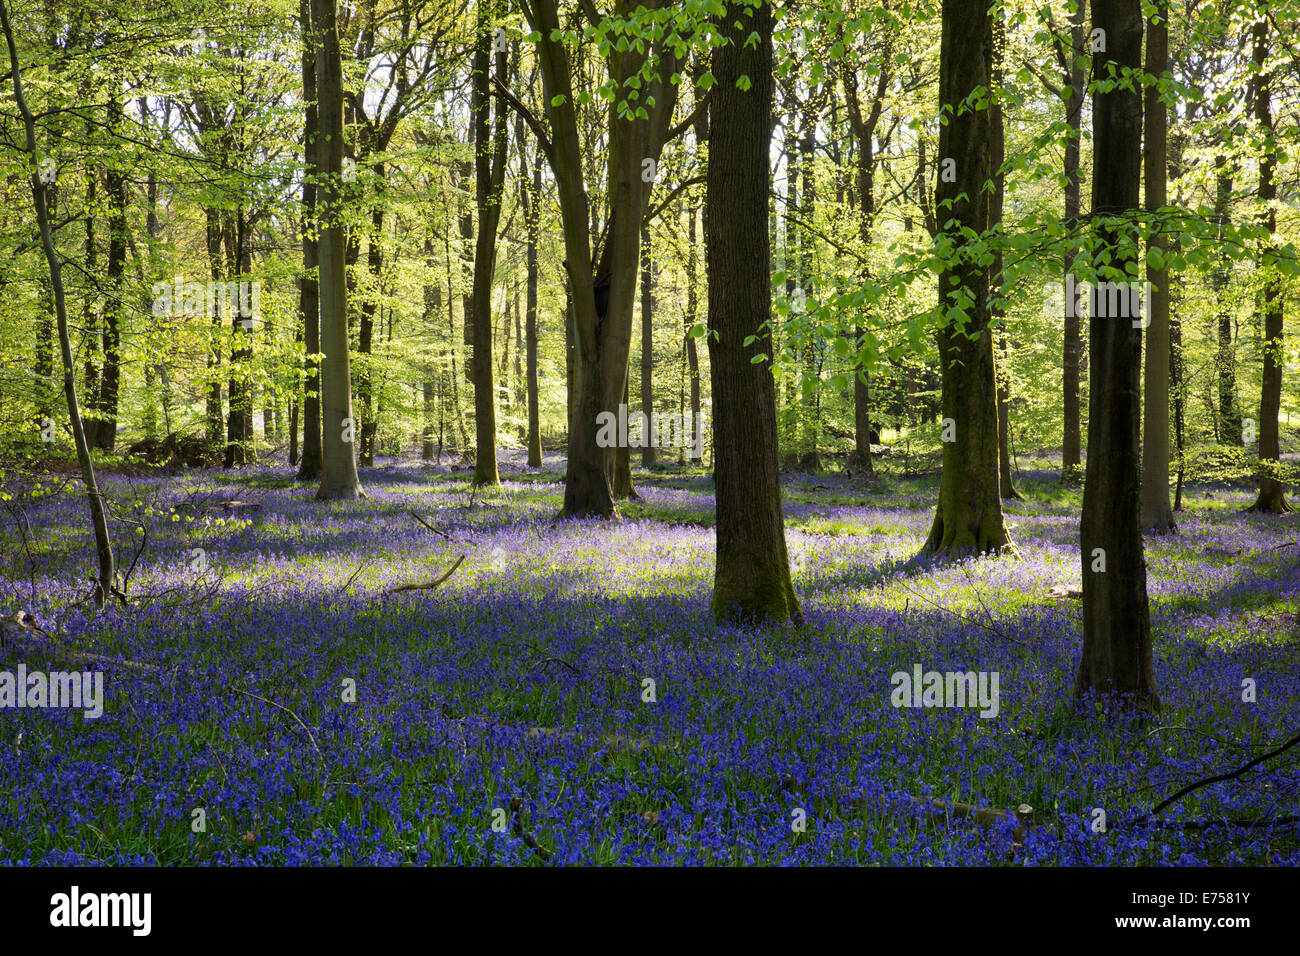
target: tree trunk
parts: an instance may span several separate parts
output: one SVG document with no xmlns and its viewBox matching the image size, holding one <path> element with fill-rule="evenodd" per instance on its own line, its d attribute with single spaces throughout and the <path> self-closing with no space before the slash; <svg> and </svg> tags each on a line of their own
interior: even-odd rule
<svg viewBox="0 0 1300 956">
<path fill-rule="evenodd" d="M 1003 499 L 1019 500 L 1023 498 L 1014 486 L 1010 448 L 1009 404 L 1010 394 L 1009 344 L 1005 324 L 1005 314 L 1002 306 L 1003 258 L 1001 247 L 997 246 L 993 252 L 993 260 L 990 266 L 990 292 L 995 304 L 990 311 L 990 322 L 999 329 L 999 354 L 996 366 L 1000 493 Z M 995 99 L 990 106 L 990 167 L 994 182 L 994 189 L 990 202 L 989 227 L 994 230 L 1002 224 L 1005 199 L 1005 176 L 1002 169 L 1005 158 L 1005 140 L 1003 108 L 1000 100 Z M 992 66 L 993 87 L 995 95 L 1001 95 L 1003 87 L 1002 66 L 1006 42 L 1003 22 L 999 16 L 994 25 L 994 46 Z"/>
<path fill-rule="evenodd" d="M 697 227 L 698 211 L 695 205 L 688 203 L 688 256 L 687 299 L 685 349 L 689 385 L 691 421 L 694 427 L 702 425 L 701 384 L 697 338 L 689 333 L 698 322 L 697 249 Z"/>
<path fill-rule="evenodd" d="M 126 182 L 122 169 L 112 166 L 106 171 L 105 182 L 109 205 L 109 239 L 107 265 L 108 294 L 104 300 L 102 340 L 103 364 L 98 405 L 100 417 L 95 430 L 95 447 L 110 453 L 115 447 L 121 374 L 121 336 L 120 319 L 127 251 Z M 117 97 L 111 97 L 108 108 L 108 127 L 111 132 L 118 127 L 122 114 L 122 106 Z"/>
<path fill-rule="evenodd" d="M 229 401 L 224 468 L 242 467 L 253 459 L 253 388 L 250 371 L 253 336 L 252 319 L 241 315 L 238 305 L 225 297 L 230 315 L 233 342 L 230 363 Z M 227 214 L 224 227 L 227 267 L 227 275 L 241 282 L 247 281 L 251 270 L 251 258 L 244 212 L 241 206 L 233 216 Z"/>
<path fill-rule="evenodd" d="M 1254 82 L 1254 115 L 1266 138 L 1260 162 L 1259 199 L 1265 210 L 1263 223 L 1268 235 L 1261 241 L 1259 260 L 1267 278 L 1263 294 L 1263 364 L 1259 437 L 1260 489 L 1251 510 L 1271 514 L 1285 514 L 1292 510 L 1285 497 L 1284 488 L 1277 475 L 1280 459 L 1280 431 L 1279 422 L 1283 376 L 1284 330 L 1284 307 L 1277 268 L 1265 262 L 1275 255 L 1277 185 L 1274 180 L 1276 161 L 1274 142 L 1274 125 L 1271 108 L 1272 74 L 1262 72 L 1269 46 L 1269 23 L 1261 19 L 1254 26 L 1253 59 L 1259 72 Z"/>
<path fill-rule="evenodd" d="M 205 417 L 207 437 L 214 446 L 223 440 L 225 433 L 225 422 L 222 410 L 222 387 L 220 371 L 222 359 L 222 316 L 217 302 L 209 302 L 211 324 L 209 353 L 207 358 L 208 380 L 205 407 Z M 205 234 L 210 276 L 213 282 L 221 282 L 224 271 L 221 252 L 223 236 L 219 212 L 214 208 L 206 208 L 205 212 L 206 224 Z"/>
<path fill-rule="evenodd" d="M 821 472 L 819 451 L 820 429 L 820 372 L 817 361 L 818 343 L 813 324 L 809 323 L 805 330 L 806 339 L 803 346 L 802 415 L 800 469 L 812 473 Z M 808 98 L 804 101 L 799 150 L 801 170 L 799 216 L 807 224 L 815 222 L 816 194 L 815 154 L 817 123 L 817 105 L 821 97 L 815 88 L 810 88 Z M 815 241 L 811 228 L 805 227 L 799 230 L 800 286 L 807 297 L 817 293 L 813 278 Z"/>
<path fill-rule="evenodd" d="M 1231 304 L 1228 300 L 1229 270 L 1225 259 L 1212 273 L 1211 282 L 1218 308 L 1217 321 L 1218 345 L 1216 359 L 1218 398 L 1218 441 L 1226 445 L 1243 446 L 1242 417 L 1238 406 L 1236 392 L 1236 365 Z M 1224 242 L 1224 234 L 1229 223 L 1233 175 L 1226 156 L 1220 154 L 1215 157 L 1216 189 L 1215 216 L 1219 226 L 1219 240 Z"/>
<path fill-rule="evenodd" d="M 318 201 L 319 227 L 319 281 L 322 399 L 322 474 L 317 499 L 352 499 L 363 495 L 357 473 L 355 457 L 356 422 L 353 416 L 347 306 L 341 170 L 343 150 L 342 83 L 339 43 L 335 14 L 335 0 L 312 0 L 312 21 L 315 40 L 319 103 L 318 116 L 321 139 L 318 158 L 322 181 Z"/>
<path fill-rule="evenodd" d="M 651 417 L 654 407 L 653 378 L 654 351 L 653 336 L 654 286 L 654 265 L 651 246 L 651 238 L 648 226 L 643 226 L 641 241 L 642 262 L 641 281 L 641 342 L 640 397 L 642 413 Z M 656 465 L 657 451 L 653 443 L 647 440 L 642 451 L 642 466 L 648 469 Z"/>
<path fill-rule="evenodd" d="M 539 149 L 533 165 L 531 187 L 521 175 L 521 199 L 524 205 L 524 216 L 527 239 L 527 277 L 525 322 L 527 402 L 527 463 L 529 467 L 541 467 L 542 461 L 539 416 L 538 367 L 538 336 L 537 321 L 539 266 L 539 231 L 542 161 Z"/>
<path fill-rule="evenodd" d="M 1090 316 L 1090 397 L 1087 458 L 1081 522 L 1083 601 L 1083 646 L 1075 689 L 1077 698 L 1090 693 L 1121 696 L 1133 705 L 1158 710 L 1139 511 L 1141 325 L 1128 316 Z M 1093 94 L 1095 161 L 1092 214 L 1099 222 L 1097 261 L 1108 255 L 1109 263 L 1099 271 L 1099 279 L 1126 282 L 1134 271 L 1135 227 L 1140 192 L 1142 101 L 1135 89 L 1118 87 Z M 1094 81 L 1122 71 L 1140 72 L 1142 49 L 1141 0 L 1093 0 L 1094 29 L 1105 30 L 1106 52 L 1094 57 Z"/>
<path fill-rule="evenodd" d="M 961 0 L 943 0 L 940 81 L 940 108 L 952 115 L 940 129 L 939 170 L 934 200 L 942 230 L 952 244 L 952 259 L 939 276 L 939 306 L 944 318 L 937 334 L 942 372 L 943 426 L 952 440 L 944 442 L 938 505 L 924 552 L 965 554 L 999 551 L 1009 543 L 1004 524 L 999 485 L 997 400 L 988 300 L 989 268 L 971 259 L 963 231 L 983 235 L 990 225 L 986 185 L 990 178 L 990 110 L 961 106 L 977 87 L 989 88 L 992 61 L 992 21 L 986 7 Z"/>
<path fill-rule="evenodd" d="M 361 305 L 358 328 L 358 353 L 361 357 L 357 378 L 357 389 L 360 407 L 359 465 L 373 467 L 377 429 L 376 402 L 374 393 L 373 348 L 375 318 L 380 307 L 383 258 L 382 240 L 385 216 L 382 189 L 371 211 L 371 223 L 367 249 L 367 270 L 370 276 L 371 293 Z M 374 171 L 378 182 L 383 183 L 384 169 L 383 163 L 374 163 Z"/>
<path fill-rule="evenodd" d="M 95 605 L 102 610 L 114 585 L 115 574 L 114 557 L 107 524 L 103 498 L 98 487 L 89 444 L 81 416 L 76 390 L 76 371 L 68 324 L 60 260 L 54 244 L 53 233 L 46 201 L 46 186 L 38 172 L 33 172 L 29 179 L 52 291 L 63 370 L 64 393 L 77 455 L 87 496 L 98 561 L 98 574 L 94 596 Z M 15 102 L 24 125 L 26 150 L 32 170 L 36 168 L 38 152 L 35 121 L 25 99 L 17 50 L 5 0 L 0 0 L 0 23 L 8 49 Z"/>
<path fill-rule="evenodd" d="M 1169 269 L 1152 267 L 1151 249 L 1163 260 L 1169 249 L 1168 237 L 1161 230 L 1149 240 L 1146 274 L 1150 290 L 1150 314 L 1144 317 L 1148 322 L 1145 364 L 1143 464 L 1140 507 L 1142 528 L 1158 533 L 1171 533 L 1177 531 L 1169 498 L 1169 365 L 1170 353 L 1169 304 Z M 1144 163 L 1147 212 L 1158 225 L 1158 212 L 1167 202 L 1167 110 L 1155 84 L 1146 88 L 1144 116 Z M 1147 24 L 1147 60 L 1145 72 L 1152 77 L 1161 77 L 1167 69 L 1168 24 L 1167 0 L 1157 0 L 1155 15 Z"/>
<path fill-rule="evenodd" d="M 772 7 L 764 1 L 741 24 L 739 15 L 723 16 L 714 22 L 728 44 L 714 48 L 712 71 L 717 80 L 710 105 L 710 154 L 706 184 L 705 228 L 710 367 L 714 410 L 714 444 L 717 514 L 717 550 L 713 612 L 718 621 L 802 621 L 790 577 L 778 472 L 775 389 L 769 361 L 753 363 L 754 356 L 771 356 L 768 203 L 773 71 Z M 738 90 L 735 81 L 744 74 L 753 84 L 748 90 Z M 752 30 L 759 37 L 756 44 L 745 43 Z"/>
<path fill-rule="evenodd" d="M 473 485 L 499 485 L 496 436 L 495 385 L 493 364 L 492 291 L 496 259 L 496 238 L 501 206 L 507 145 L 504 102 L 497 100 L 494 126 L 489 93 L 492 38 L 487 10 L 481 3 L 474 58 L 471 110 L 474 118 L 475 174 L 475 197 L 478 216 L 473 270 L 472 303 L 472 363 L 475 404 L 476 453 Z M 507 53 L 500 49 L 496 54 L 496 76 L 502 79 L 507 76 Z"/>
<path fill-rule="evenodd" d="M 1081 135 L 1085 80 L 1084 73 L 1077 61 L 1084 51 L 1086 5 L 1080 0 L 1070 24 L 1070 55 L 1062 75 L 1070 90 L 1066 103 L 1066 119 L 1070 134 L 1065 144 L 1063 173 L 1065 177 L 1064 214 L 1067 227 L 1077 228 L 1081 209 Z M 1063 426 L 1062 481 L 1074 484 L 1080 475 L 1081 461 L 1080 369 L 1083 350 L 1081 319 L 1073 302 L 1066 302 L 1063 319 Z M 1062 281 L 1069 287 L 1077 254 L 1073 249 L 1065 254 Z"/>
<path fill-rule="evenodd" d="M 301 454 L 296 477 L 301 481 L 316 481 L 320 478 L 321 452 L 319 333 L 318 249 L 316 219 L 319 134 L 316 81 L 316 58 L 311 20 L 311 0 L 300 0 L 303 41 L 302 73 L 305 99 L 304 150 L 304 174 L 302 191 L 303 245 L 302 275 L 299 288 L 299 310 L 304 331 L 305 367 L 306 372 L 303 401 L 303 434 Z"/>
</svg>

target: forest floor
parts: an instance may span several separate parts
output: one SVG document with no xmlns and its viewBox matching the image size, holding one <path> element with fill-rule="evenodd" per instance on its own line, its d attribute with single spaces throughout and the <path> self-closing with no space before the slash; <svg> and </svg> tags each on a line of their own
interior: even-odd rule
<svg viewBox="0 0 1300 956">
<path fill-rule="evenodd" d="M 564 491 L 558 462 L 537 471 L 505 466 L 500 492 L 471 494 L 465 473 L 397 460 L 362 472 L 365 500 L 320 504 L 281 467 L 107 479 L 123 566 L 130 566 L 143 524 L 148 540 L 127 582 L 133 602 L 91 617 L 82 603 L 93 552 L 77 487 L 25 486 L 11 496 L 0 532 L 0 612 L 29 611 L 45 633 L 72 647 L 158 669 L 105 664 L 105 711 L 0 709 L 0 863 L 475 863 L 1300 864 L 1300 826 L 1275 822 L 1300 812 L 1300 754 L 1295 749 L 1235 778 L 1198 789 L 1152 818 L 1152 807 L 1185 785 L 1237 768 L 1295 735 L 1299 712 L 1300 520 L 1241 514 L 1253 496 L 1245 488 L 1190 487 L 1178 535 L 1147 538 L 1156 675 L 1164 710 L 1155 719 L 1122 719 L 1070 701 L 1080 644 L 1078 492 L 1061 488 L 1045 465 L 1020 476 L 1026 500 L 1006 505 L 1016 554 L 959 561 L 916 561 L 932 516 L 936 479 L 857 481 L 838 476 L 786 477 L 787 534 L 805 626 L 758 629 L 718 627 L 709 614 L 714 558 L 712 484 L 703 471 L 639 472 L 641 500 L 626 504 L 623 523 L 554 522 Z M 894 707 L 892 674 L 922 670 L 998 673 L 997 716 L 973 707 Z M 0 650 L 0 670 L 67 669 L 33 644 Z M 1006 811 L 1024 806 L 1019 816 L 934 811 L 935 801 Z M 438 588 L 385 593 L 440 578 L 465 557 Z"/>
</svg>

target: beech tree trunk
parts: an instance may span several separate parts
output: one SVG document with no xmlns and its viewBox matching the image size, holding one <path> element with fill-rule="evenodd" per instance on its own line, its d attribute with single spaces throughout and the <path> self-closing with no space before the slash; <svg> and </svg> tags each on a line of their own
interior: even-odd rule
<svg viewBox="0 0 1300 956">
<path fill-rule="evenodd" d="M 507 144 L 505 104 L 498 99 L 493 117 L 489 92 L 492 40 L 491 23 L 481 3 L 475 44 L 471 106 L 474 119 L 475 173 L 475 200 L 478 211 L 471 298 L 472 310 L 472 373 L 474 387 L 476 452 L 473 485 L 499 485 L 496 432 L 495 383 L 493 361 L 492 290 L 496 261 L 496 240 L 502 200 Z M 507 51 L 499 48 L 494 58 L 497 78 L 507 77 Z"/>
<path fill-rule="evenodd" d="M 1236 362 L 1233 329 L 1232 303 L 1228 301 L 1229 272 L 1227 262 L 1223 261 L 1212 271 L 1211 282 L 1218 308 L 1217 323 L 1218 346 L 1215 360 L 1218 404 L 1218 441 L 1226 445 L 1243 446 L 1242 416 L 1238 406 L 1236 391 Z M 1219 238 L 1222 242 L 1231 216 L 1230 206 L 1233 183 L 1233 171 L 1226 156 L 1221 154 L 1215 157 L 1216 185 L 1215 216 L 1219 226 Z"/>
<path fill-rule="evenodd" d="M 537 325 L 539 262 L 541 174 L 540 148 L 533 165 L 531 186 L 521 175 L 521 198 L 524 208 L 524 216 L 527 239 L 527 278 L 525 314 L 526 372 L 527 392 L 527 463 L 529 467 L 541 467 L 542 461 L 539 415 L 538 366 L 538 332 Z"/>
<path fill-rule="evenodd" d="M 652 253 L 649 227 L 643 225 L 641 243 L 642 262 L 641 279 L 641 341 L 640 398 L 642 411 L 647 417 L 652 414 L 654 407 L 653 376 L 654 355 L 653 332 L 654 292 L 654 263 Z M 652 469 L 657 459 L 657 450 L 651 442 L 646 441 L 642 453 L 642 466 Z"/>
<path fill-rule="evenodd" d="M 990 322 L 988 269 L 965 253 L 964 229 L 982 235 L 989 227 L 988 183 L 990 179 L 990 110 L 963 104 L 977 87 L 989 88 L 992 62 L 992 20 L 985 5 L 964 0 L 943 0 L 939 103 L 949 119 L 940 129 L 935 205 L 941 230 L 951 244 L 952 260 L 939 276 L 939 306 L 942 317 L 938 338 L 942 375 L 943 426 L 951 440 L 944 441 L 938 505 L 924 552 L 961 554 L 1000 551 L 1009 543 L 1004 524 L 1000 491 L 997 399 Z"/>
<path fill-rule="evenodd" d="M 97 405 L 99 418 L 95 425 L 95 447 L 110 453 L 115 447 L 121 374 L 121 338 L 120 317 L 124 286 L 123 282 L 127 253 L 126 179 L 121 168 L 110 167 L 104 176 L 109 208 L 109 241 L 106 267 L 109 293 L 104 300 L 102 343 L 103 362 Z M 122 105 L 115 95 L 110 99 L 108 107 L 108 129 L 116 130 L 122 116 Z"/>
<path fill-rule="evenodd" d="M 1003 499 L 1022 499 L 1014 486 L 1011 463 L 1009 413 L 1010 395 L 1009 347 L 1002 305 L 991 307 L 990 321 L 999 329 L 999 354 L 996 366 L 1000 493 Z M 1005 154 L 1004 116 L 1001 102 L 995 100 L 990 107 L 990 168 L 995 182 L 990 204 L 989 223 L 992 229 L 1002 224 L 1005 199 L 1005 177 L 1002 171 Z M 1005 31 L 999 18 L 994 24 L 994 45 L 992 69 L 994 94 L 1000 94 L 1002 87 L 1002 59 L 1005 54 Z M 1000 302 L 1002 291 L 1003 253 L 999 247 L 993 254 L 993 261 L 990 267 L 990 292 L 995 301 Z"/>
<path fill-rule="evenodd" d="M 1150 289 L 1150 314 L 1143 317 L 1148 321 L 1145 366 L 1143 463 L 1140 507 L 1142 528 L 1158 533 L 1168 533 L 1177 531 L 1169 496 L 1169 404 L 1170 316 L 1169 269 L 1153 267 L 1150 257 L 1152 249 L 1162 260 L 1169 250 L 1168 238 L 1162 231 L 1150 238 L 1146 274 Z M 1155 84 L 1146 87 L 1145 102 L 1144 164 L 1147 211 L 1153 218 L 1167 202 L 1167 110 Z M 1157 0 L 1155 17 L 1147 24 L 1147 59 L 1145 73 L 1158 78 L 1167 70 L 1168 0 Z"/>
<path fill-rule="evenodd" d="M 1086 5 L 1080 0 L 1070 23 L 1070 53 L 1063 65 L 1063 79 L 1070 91 L 1066 99 L 1066 117 L 1069 133 L 1064 152 L 1064 215 L 1067 226 L 1077 227 L 1081 209 L 1081 135 L 1085 77 L 1076 59 L 1084 52 Z M 1074 484 L 1080 475 L 1082 458 L 1081 443 L 1080 374 L 1083 346 L 1080 317 L 1072 302 L 1066 302 L 1063 319 L 1063 426 L 1062 481 Z M 1066 253 L 1063 270 L 1063 283 L 1068 283 L 1074 271 L 1076 251 Z"/>
<path fill-rule="evenodd" d="M 1075 688 L 1078 698 L 1090 693 L 1123 698 L 1132 705 L 1158 710 L 1139 510 L 1141 327 L 1129 316 L 1090 316 L 1090 391 L 1087 458 L 1081 522 L 1083 601 L 1083 646 Z M 1135 223 L 1140 193 L 1142 102 L 1136 90 L 1119 86 L 1093 95 L 1095 169 L 1092 211 L 1099 233 L 1093 260 L 1099 263 L 1099 281 L 1126 281 L 1134 273 Z M 1094 83 L 1123 71 L 1140 72 L 1142 49 L 1141 0 L 1093 0 L 1094 29 L 1105 30 L 1106 52 L 1094 54 Z"/>
<path fill-rule="evenodd" d="M 301 452 L 296 478 L 302 481 L 316 481 L 320 478 L 321 458 L 320 374 L 319 298 L 317 269 L 318 259 L 316 208 L 318 165 L 318 123 L 314 34 L 311 19 L 311 0 L 300 0 L 303 40 L 302 72 L 305 104 L 304 143 L 304 175 L 302 193 L 303 241 L 303 270 L 299 288 L 299 310 L 304 331 L 305 367 L 306 372 L 302 405 L 303 433 Z"/>
<path fill-rule="evenodd" d="M 1274 180 L 1276 157 L 1273 141 L 1274 125 L 1271 108 L 1272 74 L 1261 72 L 1268 54 L 1270 28 L 1267 21 L 1261 20 L 1254 25 L 1253 60 L 1260 71 L 1254 82 L 1254 106 L 1255 118 L 1266 137 L 1259 173 L 1259 199 L 1265 208 L 1264 221 L 1267 237 L 1262 241 L 1259 255 L 1260 267 L 1267 274 L 1263 296 L 1263 363 L 1259 436 L 1260 484 L 1258 496 L 1250 510 L 1273 514 L 1285 514 L 1292 510 L 1285 497 L 1285 490 L 1277 475 L 1280 458 L 1280 431 L 1279 422 L 1283 373 L 1284 315 L 1279 276 L 1275 267 L 1266 264 L 1266 259 L 1275 254 L 1277 184 Z"/>
<path fill-rule="evenodd" d="M 316 43 L 316 67 L 319 100 L 318 115 L 321 136 L 319 158 L 322 187 L 318 197 L 319 247 L 320 348 L 324 356 L 321 369 L 322 389 L 322 474 L 317 499 L 348 499 L 363 496 L 355 461 L 356 420 L 353 416 L 345 269 L 346 246 L 342 222 L 342 170 L 343 140 L 341 63 L 335 13 L 335 0 L 312 0 L 312 20 Z"/>
<path fill-rule="evenodd" d="M 773 9 L 764 1 L 746 18 L 736 8 L 714 22 L 727 43 L 714 49 L 712 71 L 717 80 L 710 106 L 710 159 L 707 173 L 705 238 L 709 296 L 708 313 L 710 368 L 714 409 L 714 444 L 717 514 L 717 550 L 713 612 L 720 621 L 802 621 L 788 566 L 778 469 L 775 388 L 769 361 L 753 363 L 754 356 L 771 356 L 768 204 L 773 72 Z M 741 91 L 735 84 L 741 74 L 751 79 L 751 88 Z M 751 32 L 758 36 L 758 43 L 745 43 Z"/>
</svg>

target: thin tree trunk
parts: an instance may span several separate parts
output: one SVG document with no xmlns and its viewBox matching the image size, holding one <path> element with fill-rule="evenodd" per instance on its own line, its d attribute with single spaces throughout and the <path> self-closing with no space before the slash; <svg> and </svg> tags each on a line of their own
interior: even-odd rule
<svg viewBox="0 0 1300 956">
<path fill-rule="evenodd" d="M 1161 231 L 1149 239 L 1146 273 L 1150 291 L 1150 314 L 1144 317 L 1148 322 L 1145 364 L 1143 463 L 1140 509 L 1141 527 L 1159 534 L 1177 531 L 1169 498 L 1169 383 L 1170 327 L 1169 269 L 1152 267 L 1152 252 L 1163 261 L 1169 247 L 1167 236 Z M 1144 163 L 1147 212 L 1155 219 L 1167 202 L 1167 111 L 1156 84 L 1146 87 L 1144 117 Z M 1161 77 L 1167 69 L 1168 0 L 1157 0 L 1155 15 L 1147 24 L 1147 60 L 1145 72 L 1152 77 Z"/>
<path fill-rule="evenodd" d="M 376 398 L 374 393 L 373 348 L 375 317 L 380 307 L 383 258 L 382 240 L 385 216 L 382 192 L 371 209 L 371 222 L 367 250 L 367 270 L 370 276 L 371 293 L 361 305 L 358 326 L 358 353 L 361 357 L 357 376 L 357 387 L 361 420 L 359 448 L 359 465 L 373 467 L 377 429 Z M 374 171 L 378 182 L 382 183 L 385 172 L 383 163 L 374 163 Z"/>
<path fill-rule="evenodd" d="M 104 176 L 109 208 L 109 241 L 106 267 L 109 292 L 104 301 L 102 336 L 103 363 L 98 406 L 100 417 L 95 430 L 95 447 L 109 453 L 115 448 L 121 373 L 121 305 L 125 287 L 123 282 L 127 255 L 126 181 L 122 170 L 111 165 Z M 122 106 L 117 97 L 111 97 L 108 108 L 108 128 L 115 131 L 122 116 Z"/>
<path fill-rule="evenodd" d="M 1238 407 L 1236 392 L 1236 365 L 1231 304 L 1228 300 L 1229 273 L 1227 263 L 1223 262 L 1212 272 L 1211 283 L 1218 309 L 1216 324 L 1218 343 L 1216 358 L 1218 397 L 1218 441 L 1224 445 L 1243 446 L 1241 413 Z M 1219 240 L 1223 242 L 1229 221 L 1233 176 L 1226 155 L 1215 156 L 1216 182 L 1215 216 L 1219 227 Z"/>
<path fill-rule="evenodd" d="M 527 275 L 525 329 L 527 356 L 527 463 L 529 467 L 541 467 L 542 461 L 539 415 L 538 366 L 538 332 L 537 323 L 539 264 L 539 230 L 542 158 L 539 150 L 533 165 L 531 187 L 521 174 L 521 200 L 524 205 L 524 218 L 527 237 Z"/>
<path fill-rule="evenodd" d="M 1002 498 L 1017 500 L 1023 498 L 1014 486 L 1010 448 L 1010 431 L 1009 416 L 1010 394 L 1009 345 L 1002 304 L 1003 254 L 999 245 L 993 253 L 993 261 L 990 266 L 991 295 L 997 304 L 991 309 L 990 322 L 998 328 L 999 347 L 996 365 L 999 463 L 999 485 Z M 990 201 L 989 226 L 993 229 L 1002 225 L 1005 196 L 1005 176 L 1002 170 L 1005 154 L 1004 116 L 1001 100 L 995 98 L 990 107 L 990 166 L 994 182 L 994 190 Z M 1003 88 L 1002 65 L 1006 42 L 1003 22 L 1000 17 L 994 22 L 994 46 L 992 68 L 994 95 L 1000 96 Z"/>
<path fill-rule="evenodd" d="M 1070 90 L 1066 103 L 1066 117 L 1069 133 L 1065 146 L 1063 171 L 1065 176 L 1064 215 L 1067 226 L 1074 230 L 1078 226 L 1081 209 L 1081 135 L 1085 82 L 1084 71 L 1077 61 L 1084 51 L 1086 5 L 1080 0 L 1070 23 L 1070 51 L 1063 77 Z M 1082 456 L 1080 384 L 1083 343 L 1080 317 L 1074 302 L 1066 301 L 1063 319 L 1063 426 L 1062 481 L 1074 484 L 1081 475 Z M 1062 281 L 1070 288 L 1077 254 L 1072 247 L 1065 255 Z"/>
<path fill-rule="evenodd" d="M 316 81 L 316 55 L 312 39 L 315 33 L 311 23 L 311 0 L 300 0 L 303 42 L 302 74 L 305 100 L 304 147 L 304 173 L 302 193 L 303 245 L 303 261 L 299 292 L 299 312 L 304 332 L 305 370 L 302 448 L 296 478 L 301 481 L 316 481 L 320 478 L 321 452 L 319 333 L 318 247 L 316 218 L 319 134 Z"/>
<path fill-rule="evenodd" d="M 98 574 L 94 596 L 95 605 L 102 610 L 115 584 L 114 554 L 107 525 L 103 498 L 98 487 L 89 444 L 80 412 L 75 383 L 76 372 L 67 318 L 65 297 L 60 261 L 54 244 L 52 227 L 46 201 L 46 185 L 36 171 L 29 178 L 36 216 L 50 278 L 63 370 L 64 393 L 77 455 L 87 496 L 98 561 Z M 0 22 L 8 49 L 15 102 L 24 125 L 26 151 L 30 159 L 30 167 L 36 169 L 38 152 L 34 117 L 25 99 L 17 50 L 5 0 L 0 0 Z"/>
<path fill-rule="evenodd" d="M 649 227 L 643 225 L 641 241 L 642 253 L 641 288 L 641 341 L 640 396 L 642 413 L 647 417 L 647 438 L 654 407 L 653 378 L 654 353 L 653 330 L 654 294 L 654 265 Z M 653 443 L 647 440 L 642 451 L 642 466 L 648 469 L 656 465 L 657 451 Z"/>
</svg>

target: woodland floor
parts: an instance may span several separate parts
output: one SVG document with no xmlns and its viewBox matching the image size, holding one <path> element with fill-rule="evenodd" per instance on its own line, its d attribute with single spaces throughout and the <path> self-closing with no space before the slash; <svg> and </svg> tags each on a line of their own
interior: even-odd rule
<svg viewBox="0 0 1300 956">
<path fill-rule="evenodd" d="M 465 474 L 409 461 L 361 471 L 367 499 L 321 505 L 280 466 L 166 477 L 108 476 L 124 564 L 130 564 L 141 520 L 149 536 L 127 588 L 140 602 L 92 617 L 69 606 L 85 595 L 92 551 L 76 486 L 20 488 L 0 531 L 0 612 L 30 611 L 44 630 L 85 651 L 158 666 L 158 671 L 106 666 L 106 713 L 93 720 L 74 710 L 0 710 L 0 863 L 479 863 L 1300 864 L 1300 827 L 1263 824 L 1298 812 L 1300 773 L 1295 750 L 1237 778 L 1198 790 L 1153 819 L 1151 807 L 1189 782 L 1236 768 L 1294 735 L 1300 710 L 1300 550 L 1294 546 L 1300 519 L 1244 515 L 1248 488 L 1190 487 L 1178 535 L 1147 539 L 1157 678 L 1164 712 L 1148 721 L 1110 719 L 1070 701 L 1080 637 L 1080 602 L 1062 591 L 1079 587 L 1078 492 L 1062 490 L 1045 461 L 1019 476 L 1027 500 L 1006 506 L 1017 554 L 955 562 L 916 562 L 932 516 L 935 478 L 864 483 L 836 476 L 786 478 L 787 532 L 805 627 L 726 629 L 708 614 L 713 572 L 712 485 L 703 471 L 638 473 L 643 500 L 627 504 L 623 523 L 553 522 L 563 495 L 559 462 L 536 472 L 506 464 L 500 493 L 471 495 Z M 891 675 L 919 664 L 926 670 L 999 672 L 1000 713 L 990 720 L 969 709 L 891 707 Z M 986 825 L 919 809 L 928 798 L 994 808 L 1033 807 L 1032 819 Z M 386 595 L 387 588 L 439 579 L 462 554 L 465 560 L 439 588 Z M 1093 807 L 1106 810 L 1106 832 L 1093 832 Z M 1243 703 L 1243 679 L 1255 680 L 1258 700 Z M 21 657 L 29 670 L 45 666 L 30 648 Z M 655 681 L 655 703 L 643 702 L 644 678 Z M 0 671 L 21 658 L 0 648 Z"/>
</svg>

